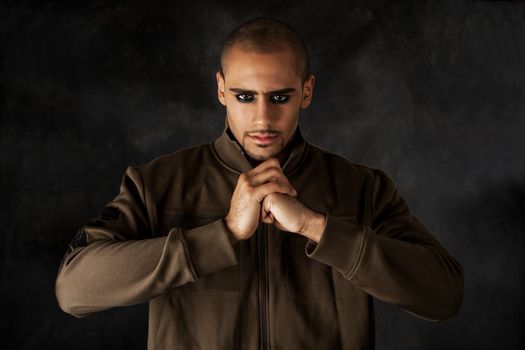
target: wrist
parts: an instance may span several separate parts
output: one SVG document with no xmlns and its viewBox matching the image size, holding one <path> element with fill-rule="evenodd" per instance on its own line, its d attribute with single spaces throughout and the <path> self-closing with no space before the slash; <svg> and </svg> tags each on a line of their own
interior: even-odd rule
<svg viewBox="0 0 525 350">
<path fill-rule="evenodd" d="M 315 212 L 312 211 L 311 215 L 308 215 L 305 221 L 303 228 L 299 233 L 308 238 L 318 243 L 320 242 L 323 233 L 326 225 L 326 215 L 321 213 Z"/>
<path fill-rule="evenodd" d="M 228 218 L 224 218 L 223 220 L 227 229 L 228 237 L 231 244 L 235 244 L 239 241 L 240 241 L 235 234 L 230 221 L 229 222 Z"/>
</svg>

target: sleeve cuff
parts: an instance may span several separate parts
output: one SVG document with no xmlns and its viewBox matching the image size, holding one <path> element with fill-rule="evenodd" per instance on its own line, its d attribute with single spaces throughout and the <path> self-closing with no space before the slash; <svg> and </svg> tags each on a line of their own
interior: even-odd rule
<svg viewBox="0 0 525 350">
<path fill-rule="evenodd" d="M 184 240 L 186 244 L 188 255 L 191 261 L 196 279 L 200 276 L 204 275 L 238 264 L 238 259 L 233 245 L 230 239 L 229 231 L 223 219 L 220 219 L 208 224 L 192 229 L 183 231 Z"/>
<path fill-rule="evenodd" d="M 353 273 L 361 259 L 362 251 L 368 235 L 368 230 L 363 226 L 348 222 L 332 216 L 327 215 L 326 225 L 319 243 L 309 239 L 305 247 L 305 254 L 309 257 L 336 268 L 347 278 Z"/>
</svg>

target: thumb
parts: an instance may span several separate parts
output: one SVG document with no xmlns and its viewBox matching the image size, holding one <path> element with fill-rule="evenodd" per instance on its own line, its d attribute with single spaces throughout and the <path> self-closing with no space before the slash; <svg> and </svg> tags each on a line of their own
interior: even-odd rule
<svg viewBox="0 0 525 350">
<path fill-rule="evenodd" d="M 265 210 L 265 206 L 263 201 L 260 206 L 260 220 L 265 223 L 271 223 L 270 220 L 270 218 L 268 214 L 268 211 Z"/>
</svg>

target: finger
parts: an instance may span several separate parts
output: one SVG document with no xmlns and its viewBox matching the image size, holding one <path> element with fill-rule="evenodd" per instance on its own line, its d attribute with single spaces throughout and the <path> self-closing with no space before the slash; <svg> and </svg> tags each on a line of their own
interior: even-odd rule
<svg viewBox="0 0 525 350">
<path fill-rule="evenodd" d="M 283 183 L 291 186 L 289 181 L 284 174 L 280 168 L 270 167 L 259 173 L 252 176 L 248 178 L 248 180 L 252 186 L 257 186 L 265 183 L 271 181 L 279 181 Z"/>
<path fill-rule="evenodd" d="M 272 181 L 280 182 L 287 186 L 289 186 L 294 190 L 288 194 L 296 198 L 297 192 L 288 179 L 284 174 L 280 167 L 269 167 L 260 172 L 256 174 L 249 175 L 246 172 L 245 179 L 249 184 L 251 186 L 256 186 Z"/>
<path fill-rule="evenodd" d="M 250 177 L 259 173 L 262 172 L 268 168 L 275 167 L 280 169 L 281 167 L 279 160 L 276 158 L 269 158 L 260 164 L 256 167 L 246 172 L 249 178 Z"/>
<path fill-rule="evenodd" d="M 279 158 L 273 157 L 270 158 L 264 161 L 252 170 L 257 170 L 257 169 L 261 170 L 266 168 L 267 167 L 276 166 L 280 167 L 280 163 L 278 159 Z"/>
<path fill-rule="evenodd" d="M 268 214 L 267 216 L 262 218 L 262 222 L 268 224 L 273 224 L 272 216 L 271 218 Z"/>
<path fill-rule="evenodd" d="M 281 166 L 277 158 L 271 158 L 266 160 L 260 164 L 256 167 L 240 175 L 239 180 L 246 179 L 250 179 L 259 174 L 264 173 L 267 169 L 271 168 L 275 168 L 277 171 L 281 171 Z M 267 181 L 263 181 L 260 183 L 265 182 Z"/>
<path fill-rule="evenodd" d="M 275 167 L 270 167 L 265 169 L 258 173 L 250 175 L 247 174 L 247 178 L 252 186 L 256 186 L 267 182 L 275 180 L 281 177 L 282 175 L 279 168 Z"/>
<path fill-rule="evenodd" d="M 282 193 L 293 197 L 296 192 L 292 187 L 278 182 L 268 182 L 268 183 L 261 185 L 256 188 L 254 196 L 257 202 L 261 203 L 268 194 L 275 193 Z"/>
<path fill-rule="evenodd" d="M 284 174 L 277 158 L 270 158 L 265 161 L 255 168 L 249 171 L 242 174 L 239 180 L 247 181 L 250 186 L 257 186 L 264 183 L 271 181 L 280 181 L 293 187 L 289 181 Z M 297 190 L 296 193 L 292 196 L 296 196 Z"/>
<path fill-rule="evenodd" d="M 267 219 L 263 219 L 263 223 L 269 224 L 273 224 L 273 223 L 269 218 Z"/>
<path fill-rule="evenodd" d="M 259 207 L 261 207 L 260 214 L 261 221 L 268 224 L 272 224 L 271 218 L 269 214 L 271 214 L 270 212 L 266 211 L 265 205 L 263 204 Z"/>
</svg>

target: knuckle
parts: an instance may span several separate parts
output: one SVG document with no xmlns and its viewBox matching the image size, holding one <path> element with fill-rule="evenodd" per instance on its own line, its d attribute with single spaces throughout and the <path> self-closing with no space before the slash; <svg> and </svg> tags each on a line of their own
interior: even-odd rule
<svg viewBox="0 0 525 350">
<path fill-rule="evenodd" d="M 269 165 L 278 166 L 279 164 L 279 160 L 276 158 L 269 158 L 267 161 L 267 162 Z"/>
<path fill-rule="evenodd" d="M 248 175 L 244 174 L 243 174 L 239 177 L 238 184 L 242 186 L 246 186 L 250 187 L 252 184 L 251 179 Z"/>
<path fill-rule="evenodd" d="M 276 196 L 276 193 L 274 192 L 269 194 L 267 195 L 269 196 L 267 196 L 269 200 L 273 200 Z"/>
<path fill-rule="evenodd" d="M 273 167 L 270 170 L 271 175 L 272 175 L 276 177 L 280 177 L 281 173 L 280 172 L 277 168 Z"/>
</svg>

